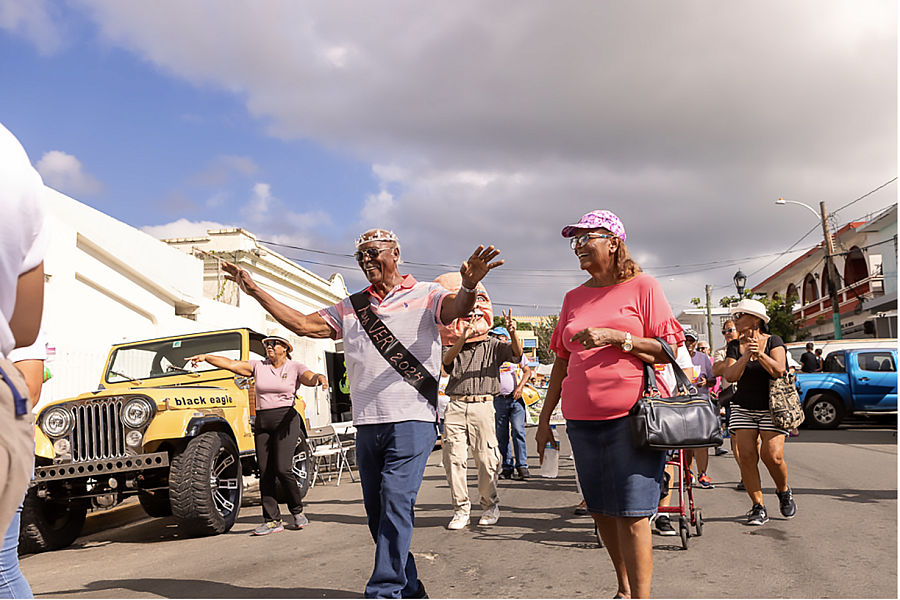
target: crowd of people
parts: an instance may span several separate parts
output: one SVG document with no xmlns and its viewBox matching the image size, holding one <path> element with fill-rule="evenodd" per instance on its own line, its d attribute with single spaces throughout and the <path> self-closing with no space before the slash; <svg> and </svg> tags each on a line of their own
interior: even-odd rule
<svg viewBox="0 0 900 600">
<path fill-rule="evenodd" d="M 420 282 L 400 272 L 400 239 L 391 231 L 375 227 L 358 236 L 354 257 L 370 286 L 331 306 L 306 315 L 276 300 L 236 264 L 223 264 L 228 277 L 287 329 L 300 337 L 343 339 L 356 437 L 356 456 L 368 526 L 375 544 L 374 565 L 364 591 L 367 598 L 427 598 L 412 551 L 416 497 L 443 418 L 442 451 L 453 514 L 447 529 L 460 530 L 469 525 L 471 505 L 466 484 L 466 462 L 470 450 L 477 466 L 481 525 L 491 526 L 500 520 L 499 478 L 528 480 L 523 389 L 531 375 L 511 314 L 503 314 L 502 325 L 489 330 L 475 324 L 486 313 L 477 307 L 488 297 L 481 281 L 504 262 L 494 246 L 478 246 L 461 265 L 452 285 Z M 644 273 L 628 252 L 624 223 L 612 212 L 597 209 L 561 230 L 588 280 L 566 294 L 550 346 L 556 355 L 535 437 L 540 461 L 547 447 L 559 448 L 549 420 L 560 403 L 583 501 L 579 510 L 592 516 L 616 572 L 617 598 L 649 597 L 653 573 L 652 520 L 669 485 L 665 452 L 640 448 L 632 442 L 627 416 L 643 390 L 644 364 L 683 369 L 701 395 L 718 400 L 726 412 L 731 444 L 751 505 L 747 523 L 760 526 L 768 520 L 758 464 L 761 459 L 775 483 L 781 514 L 790 519 L 796 512 L 784 457 L 785 431 L 775 427 L 768 410 L 768 384 L 788 370 L 783 340 L 768 332 L 765 305 L 744 299 L 733 308 L 722 332 L 729 344 L 714 354 L 708 343 L 678 323 L 656 279 Z M 35 400 L 40 389 L 9 361 L 15 349 L 34 345 L 40 327 L 43 283 L 42 263 L 47 234 L 43 222 L 40 179 L 16 139 L 0 125 L 0 276 L 0 427 L 0 531 L 7 532 L 0 560 L 0 596 L 31 597 L 16 560 L 17 515 L 32 469 L 33 444 L 28 399 Z M 252 533 L 263 535 L 308 524 L 289 463 L 301 427 L 293 405 L 298 386 L 327 385 L 326 377 L 291 359 L 292 346 L 286 338 L 275 336 L 265 339 L 266 360 L 243 362 L 209 354 L 190 357 L 256 380 L 258 405 L 255 427 L 263 521 Z M 694 453 L 698 486 L 712 488 L 707 450 Z M 274 497 L 277 479 L 285 490 L 291 519 L 286 525 Z M 438 383 L 443 371 L 448 377 L 446 406 L 439 410 Z M 801 360 L 803 371 L 822 368 L 810 347 Z M 676 354 L 678 365 L 669 365 L 664 343 Z M 453 329 L 456 338 L 442 340 L 443 329 Z M 657 518 L 656 529 L 665 534 L 665 520 Z"/>
</svg>

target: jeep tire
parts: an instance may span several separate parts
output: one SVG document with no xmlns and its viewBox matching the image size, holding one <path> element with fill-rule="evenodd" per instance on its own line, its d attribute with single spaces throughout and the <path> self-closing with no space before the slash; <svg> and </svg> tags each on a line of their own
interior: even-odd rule
<svg viewBox="0 0 900 600">
<path fill-rule="evenodd" d="M 312 464 L 311 455 L 305 433 L 302 429 L 292 459 L 292 469 L 296 478 L 301 498 L 305 497 L 310 487 L 312 472 Z M 276 478 L 276 484 L 275 499 L 280 503 L 287 503 L 287 498 L 280 480 Z"/>
<path fill-rule="evenodd" d="M 172 510 L 167 488 L 162 490 L 146 491 L 140 491 L 138 494 L 139 501 L 142 507 L 149 517 L 166 517 L 172 515 Z"/>
<path fill-rule="evenodd" d="M 85 522 L 87 509 L 83 504 L 73 503 L 64 503 L 38 497 L 36 488 L 30 488 L 24 500 L 20 523 L 19 545 L 18 554 L 28 554 L 55 550 L 71 545 L 80 535 Z"/>
<path fill-rule="evenodd" d="M 169 497 L 173 514 L 176 518 L 181 529 L 190 535 L 199 536 L 220 534 L 232 529 L 240 509 L 242 493 L 242 471 L 238 449 L 232 438 L 226 434 L 215 432 L 205 432 L 190 441 L 184 450 L 173 458 L 169 476 Z"/>
</svg>

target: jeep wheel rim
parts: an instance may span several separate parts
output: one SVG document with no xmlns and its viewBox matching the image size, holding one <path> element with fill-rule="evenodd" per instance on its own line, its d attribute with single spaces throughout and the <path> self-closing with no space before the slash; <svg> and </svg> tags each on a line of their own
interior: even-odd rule
<svg viewBox="0 0 900 600">
<path fill-rule="evenodd" d="M 307 463 L 307 453 L 303 450 L 296 453 L 293 458 L 292 470 L 296 478 L 298 486 L 302 488 L 304 483 L 308 477 L 308 473 L 306 469 Z"/>
<path fill-rule="evenodd" d="M 238 463 L 232 453 L 222 446 L 214 460 L 210 480 L 210 484 L 216 509 L 222 517 L 228 517 L 236 508 L 236 503 L 241 482 L 237 476 L 238 472 Z"/>
</svg>

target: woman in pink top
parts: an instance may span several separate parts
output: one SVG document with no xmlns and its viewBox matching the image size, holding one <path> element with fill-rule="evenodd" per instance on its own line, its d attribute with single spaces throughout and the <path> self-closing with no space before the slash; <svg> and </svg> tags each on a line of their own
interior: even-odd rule
<svg viewBox="0 0 900 600">
<path fill-rule="evenodd" d="M 294 409 L 295 394 L 300 385 L 326 387 L 328 382 L 324 375 L 315 373 L 299 362 L 291 360 L 292 345 L 282 337 L 272 336 L 263 340 L 267 355 L 266 360 L 236 361 L 221 356 L 201 354 L 187 359 L 194 365 L 202 361 L 237 374 L 255 378 L 257 412 L 254 426 L 256 455 L 260 470 L 260 491 L 264 521 L 252 534 L 261 535 L 282 531 L 284 527 L 275 493 L 277 477 L 285 491 L 289 510 L 293 516 L 293 529 L 300 529 L 309 522 L 303 514 L 302 499 L 292 467 L 292 460 L 301 430 L 299 413 Z"/>
<path fill-rule="evenodd" d="M 541 460 L 546 442 L 554 443 L 549 419 L 560 398 L 583 495 L 614 565 L 618 581 L 617 598 L 649 598 L 653 567 L 651 530 L 648 518 L 656 512 L 665 463 L 665 452 L 635 449 L 626 416 L 643 392 L 643 363 L 668 362 L 657 337 L 664 339 L 675 350 L 685 337 L 657 281 L 644 273 L 630 257 L 624 243 L 626 235 L 622 222 L 610 211 L 594 211 L 562 230 L 563 237 L 569 237 L 581 269 L 590 273 L 590 280 L 566 294 L 550 347 L 557 354 L 536 435 Z"/>
</svg>

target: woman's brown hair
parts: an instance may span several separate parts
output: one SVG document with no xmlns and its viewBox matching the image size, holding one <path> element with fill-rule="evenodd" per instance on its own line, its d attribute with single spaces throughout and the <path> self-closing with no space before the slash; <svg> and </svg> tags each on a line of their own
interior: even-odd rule
<svg viewBox="0 0 900 600">
<path fill-rule="evenodd" d="M 640 265 L 631 258 L 624 241 L 620 240 L 613 258 L 613 266 L 618 282 L 625 281 L 634 277 L 638 274 L 642 272 Z"/>
</svg>

